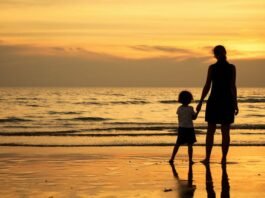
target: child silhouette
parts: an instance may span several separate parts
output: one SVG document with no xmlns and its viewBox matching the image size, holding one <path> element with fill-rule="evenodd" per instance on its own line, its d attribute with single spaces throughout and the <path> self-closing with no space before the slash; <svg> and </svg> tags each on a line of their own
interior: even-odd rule
<svg viewBox="0 0 265 198">
<path fill-rule="evenodd" d="M 193 99 L 193 98 L 192 94 L 188 91 L 182 91 L 179 95 L 178 102 L 182 104 L 178 107 L 177 112 L 179 125 L 178 130 L 178 135 L 176 143 L 173 150 L 171 158 L 168 162 L 173 163 L 175 157 L 177 153 L 180 146 L 184 144 L 188 144 L 189 163 L 193 163 L 192 157 L 193 153 L 193 145 L 196 140 L 193 122 L 197 117 L 198 116 L 198 112 L 194 112 L 193 106 L 189 106 L 189 105 Z"/>
</svg>

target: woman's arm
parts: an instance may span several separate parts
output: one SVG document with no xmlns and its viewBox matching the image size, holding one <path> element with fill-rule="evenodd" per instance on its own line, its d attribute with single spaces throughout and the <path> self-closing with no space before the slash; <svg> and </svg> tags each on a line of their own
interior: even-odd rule
<svg viewBox="0 0 265 198">
<path fill-rule="evenodd" d="M 195 111 L 192 117 L 193 120 L 196 120 L 198 116 L 199 112 L 198 110 L 196 113 Z"/>
<path fill-rule="evenodd" d="M 208 70 L 206 83 L 205 84 L 201 95 L 201 99 L 200 99 L 199 103 L 196 108 L 196 109 L 198 113 L 201 109 L 202 104 L 204 99 L 207 95 L 211 87 L 212 73 L 212 67 L 210 66 Z"/>
<path fill-rule="evenodd" d="M 235 110 L 235 114 L 236 116 L 239 112 L 239 110 L 237 100 L 237 94 L 236 79 L 236 69 L 234 65 L 233 66 L 233 73 L 231 85 L 232 91 L 233 99 Z"/>
</svg>

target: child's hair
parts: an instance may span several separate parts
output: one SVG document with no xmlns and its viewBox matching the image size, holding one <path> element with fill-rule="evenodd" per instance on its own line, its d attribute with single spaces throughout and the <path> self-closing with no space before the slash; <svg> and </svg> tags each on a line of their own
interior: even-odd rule
<svg viewBox="0 0 265 198">
<path fill-rule="evenodd" d="M 191 93 L 191 92 L 184 90 L 186 91 L 181 91 L 179 95 L 178 102 L 184 105 L 188 105 L 193 99 L 193 97 Z"/>
</svg>

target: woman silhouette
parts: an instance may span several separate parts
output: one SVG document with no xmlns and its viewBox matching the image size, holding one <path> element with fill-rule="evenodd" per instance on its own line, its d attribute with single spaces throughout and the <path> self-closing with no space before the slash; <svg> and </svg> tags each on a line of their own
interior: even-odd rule
<svg viewBox="0 0 265 198">
<path fill-rule="evenodd" d="M 216 130 L 216 124 L 221 124 L 222 140 L 222 163 L 226 163 L 226 159 L 229 148 L 230 142 L 230 126 L 234 121 L 234 116 L 238 114 L 239 111 L 237 103 L 236 75 L 236 70 L 235 66 L 229 63 L 226 58 L 226 50 L 224 46 L 218 45 L 213 50 L 214 55 L 217 60 L 215 64 L 209 66 L 207 78 L 206 83 L 204 87 L 202 92 L 200 101 L 196 109 L 200 111 L 204 98 L 206 97 L 211 87 L 211 92 L 207 102 L 206 109 L 205 119 L 208 123 L 207 133 L 206 138 L 206 158 L 201 162 L 205 163 L 209 163 L 212 148 L 214 139 L 214 134 Z"/>
</svg>

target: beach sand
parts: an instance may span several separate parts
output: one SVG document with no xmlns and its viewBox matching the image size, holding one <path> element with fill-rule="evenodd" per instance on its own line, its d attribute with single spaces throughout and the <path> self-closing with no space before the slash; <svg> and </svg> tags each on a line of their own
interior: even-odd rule
<svg viewBox="0 0 265 198">
<path fill-rule="evenodd" d="M 1 197 L 45 197 L 49 198 L 64 197 L 102 197 L 107 198 L 120 197 L 205 197 L 209 196 L 224 197 L 265 197 L 265 147 L 231 147 L 226 168 L 221 166 L 220 162 L 221 158 L 221 147 L 214 147 L 210 167 L 206 167 L 199 162 L 204 156 L 204 147 L 198 146 L 194 147 L 194 159 L 195 163 L 192 168 L 188 166 L 187 147 L 181 147 L 175 163 L 175 167 L 171 167 L 167 161 L 171 155 L 172 147 L 140 147 L 0 147 L 0 193 Z"/>
</svg>

